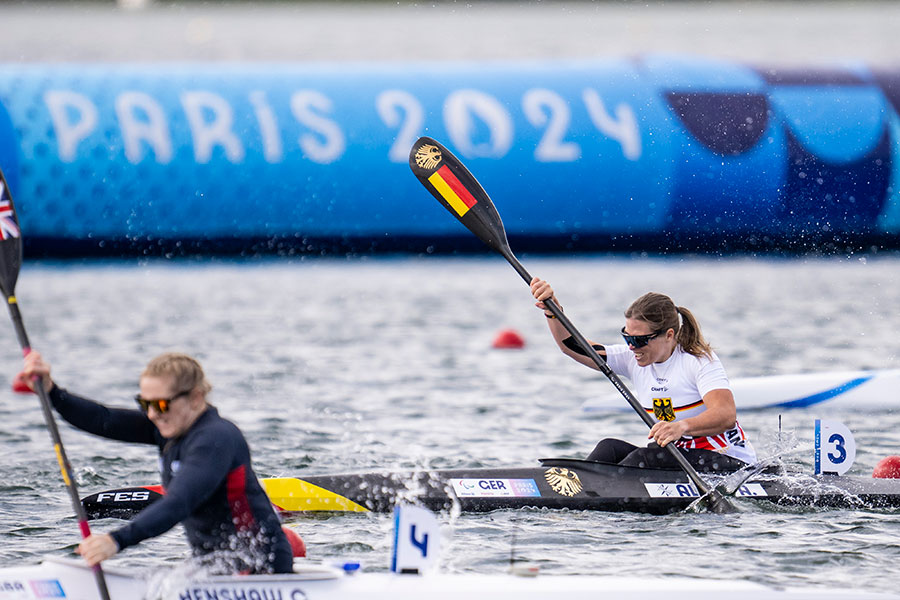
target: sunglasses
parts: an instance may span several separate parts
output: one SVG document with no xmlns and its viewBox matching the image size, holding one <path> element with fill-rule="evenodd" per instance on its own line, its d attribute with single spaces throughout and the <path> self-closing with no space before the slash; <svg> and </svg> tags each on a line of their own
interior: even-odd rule
<svg viewBox="0 0 900 600">
<path fill-rule="evenodd" d="M 640 335 L 630 335 L 625 333 L 625 328 L 623 325 L 621 332 L 623 338 L 627 344 L 635 348 L 640 348 L 648 345 L 650 341 L 663 333 L 661 330 L 650 334 Z"/>
<path fill-rule="evenodd" d="M 188 390 L 177 393 L 169 398 L 149 399 L 144 398 L 139 394 L 134 397 L 142 412 L 146 414 L 151 406 L 159 413 L 167 413 L 170 409 L 170 404 L 180 397 L 188 395 L 193 390 Z"/>
</svg>

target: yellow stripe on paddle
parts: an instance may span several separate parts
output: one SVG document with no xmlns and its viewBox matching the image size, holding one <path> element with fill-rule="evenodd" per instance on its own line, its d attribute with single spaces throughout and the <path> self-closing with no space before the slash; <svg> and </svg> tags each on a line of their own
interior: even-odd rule
<svg viewBox="0 0 900 600">
<path fill-rule="evenodd" d="M 330 511 L 369 512 L 368 509 L 345 497 L 323 488 L 296 478 L 267 478 L 262 480 L 263 486 L 271 502 L 281 510 L 292 512 L 307 511 Z"/>
<path fill-rule="evenodd" d="M 469 208 L 437 171 L 427 179 L 461 218 L 468 212 Z"/>
<path fill-rule="evenodd" d="M 54 449 L 60 469 L 61 474 L 67 487 L 71 487 L 71 480 L 63 456 L 62 452 L 61 445 L 57 443 L 58 444 L 54 444 Z"/>
</svg>

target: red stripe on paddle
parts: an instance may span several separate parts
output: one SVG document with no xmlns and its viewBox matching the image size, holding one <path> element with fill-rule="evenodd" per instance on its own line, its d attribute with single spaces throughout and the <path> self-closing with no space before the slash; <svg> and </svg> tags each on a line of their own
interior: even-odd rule
<svg viewBox="0 0 900 600">
<path fill-rule="evenodd" d="M 456 177 L 447 165 L 443 165 L 437 172 L 444 180 L 448 185 L 460 198 L 464 202 L 468 208 L 472 208 L 478 201 L 472 196 L 468 190 Z"/>
</svg>

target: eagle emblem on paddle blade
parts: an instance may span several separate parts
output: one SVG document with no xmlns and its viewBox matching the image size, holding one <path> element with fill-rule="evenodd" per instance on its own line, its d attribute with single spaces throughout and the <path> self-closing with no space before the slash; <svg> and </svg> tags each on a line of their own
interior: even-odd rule
<svg viewBox="0 0 900 600">
<path fill-rule="evenodd" d="M 671 398 L 653 398 L 653 412 L 658 421 L 674 421 L 676 418 Z"/>
<path fill-rule="evenodd" d="M 565 468 L 557 467 L 553 467 L 546 470 L 545 474 L 545 478 L 547 482 L 554 491 L 561 495 L 569 497 L 573 496 L 581 491 L 583 487 L 579 477 L 576 473 Z"/>
<path fill-rule="evenodd" d="M 429 170 L 435 169 L 442 160 L 442 155 L 439 148 L 430 144 L 425 144 L 417 150 L 415 154 L 415 163 L 421 168 Z"/>
</svg>

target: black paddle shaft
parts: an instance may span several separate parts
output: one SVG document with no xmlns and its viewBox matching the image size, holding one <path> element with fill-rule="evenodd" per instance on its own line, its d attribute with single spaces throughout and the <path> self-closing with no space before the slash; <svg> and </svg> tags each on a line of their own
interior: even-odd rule
<svg viewBox="0 0 900 600">
<path fill-rule="evenodd" d="M 22 260 L 22 248 L 18 220 L 5 179 L 0 170 L 0 241 L 0 288 L 6 300 L 18 340 L 25 356 L 32 351 L 15 294 L 15 287 Z M 67 457 L 51 407 L 49 397 L 39 376 L 33 376 L 34 388 L 38 396 L 46 425 L 51 437 L 62 477 L 67 488 L 83 539 L 91 535 L 86 513 L 80 499 L 76 484 L 71 474 L 71 467 Z M 93 569 L 97 586 L 102 600 L 109 600 L 110 596 L 102 569 L 98 563 Z"/>
<path fill-rule="evenodd" d="M 444 207 L 468 229 L 486 244 L 502 255 L 519 274 L 529 285 L 533 278 L 515 256 L 510 248 L 502 221 L 493 203 L 481 185 L 461 162 L 439 142 L 428 137 L 421 137 L 412 146 L 409 160 L 410 168 L 419 180 Z M 602 373 L 607 377 L 649 427 L 655 424 L 634 395 L 565 315 L 552 298 L 543 302 L 570 334 Z M 718 491 L 710 488 L 702 479 L 673 442 L 665 446 L 703 496 L 709 498 L 711 509 L 715 512 L 732 512 L 736 510 Z"/>
</svg>

